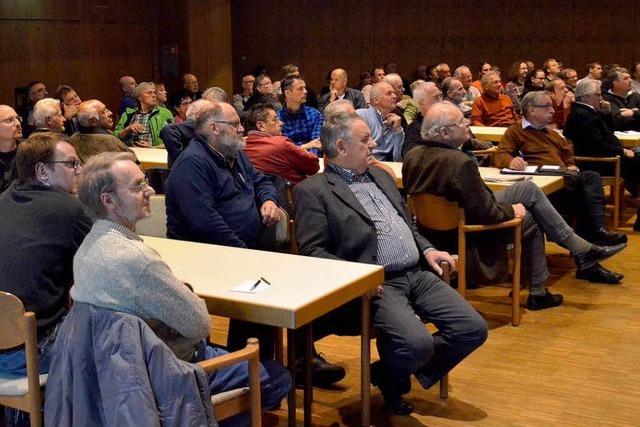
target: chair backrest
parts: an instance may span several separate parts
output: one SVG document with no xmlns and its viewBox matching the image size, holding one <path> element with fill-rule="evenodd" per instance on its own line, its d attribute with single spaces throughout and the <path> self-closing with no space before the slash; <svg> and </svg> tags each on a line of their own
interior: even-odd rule
<svg viewBox="0 0 640 427">
<path fill-rule="evenodd" d="M 258 248 L 269 251 L 280 252 L 289 252 L 290 246 L 290 222 L 288 213 L 284 209 L 280 208 L 282 216 L 278 223 L 268 228 L 263 227 L 258 239 Z"/>
<path fill-rule="evenodd" d="M 12 294 L 4 292 L 0 292 L 0 350 L 16 347 L 26 342 L 26 337 L 28 332 L 26 318 L 33 317 L 35 323 L 35 315 L 31 312 L 25 315 L 23 303 L 17 297 Z"/>
<path fill-rule="evenodd" d="M 151 216 L 140 221 L 136 225 L 136 232 L 140 235 L 155 237 L 166 238 L 167 226 L 166 228 L 167 218 L 166 216 L 165 195 L 153 195 L 150 199 Z"/>
<path fill-rule="evenodd" d="M 452 230 L 458 228 L 461 219 L 460 210 L 457 203 L 448 200 L 444 197 L 426 193 L 421 193 L 407 196 L 407 201 L 410 209 L 420 226 L 431 230 L 444 231 Z"/>
</svg>

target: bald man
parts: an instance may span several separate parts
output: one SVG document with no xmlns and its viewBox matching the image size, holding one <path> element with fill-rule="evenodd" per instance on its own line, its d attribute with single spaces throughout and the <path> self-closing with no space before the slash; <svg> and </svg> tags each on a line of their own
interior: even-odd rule
<svg viewBox="0 0 640 427">
<path fill-rule="evenodd" d="M 179 105 L 181 100 L 187 97 L 191 98 L 193 102 L 194 101 L 202 97 L 202 91 L 199 90 L 199 83 L 197 78 L 194 74 L 188 73 L 182 76 L 183 85 L 183 89 L 173 94 L 171 98 L 172 102 L 172 105 Z"/>
<path fill-rule="evenodd" d="M 93 156 L 103 152 L 118 152 L 131 151 L 123 142 L 111 134 L 113 126 L 112 112 L 99 100 L 91 99 L 80 103 L 77 110 L 78 131 L 71 136 L 70 141 L 74 147 L 78 156 L 83 163 Z"/>
<path fill-rule="evenodd" d="M 337 100 L 344 99 L 350 101 L 353 105 L 355 109 L 366 108 L 366 103 L 364 97 L 360 91 L 358 90 L 347 87 L 348 77 L 347 72 L 343 69 L 336 69 L 331 72 L 330 87 L 330 92 L 329 92 L 321 97 L 319 103 L 319 108 L 322 112 L 328 104 Z"/>
<path fill-rule="evenodd" d="M 135 89 L 137 84 L 135 78 L 129 75 L 120 77 L 119 84 L 122 92 L 124 96 L 120 103 L 118 112 L 120 116 L 125 112 L 127 108 L 137 108 L 137 99 L 134 94 Z"/>
<path fill-rule="evenodd" d="M 15 165 L 15 159 L 18 140 L 22 138 L 22 134 L 21 119 L 14 109 L 7 105 L 0 105 L 0 194 L 6 190 L 9 186 L 17 177 Z"/>
</svg>

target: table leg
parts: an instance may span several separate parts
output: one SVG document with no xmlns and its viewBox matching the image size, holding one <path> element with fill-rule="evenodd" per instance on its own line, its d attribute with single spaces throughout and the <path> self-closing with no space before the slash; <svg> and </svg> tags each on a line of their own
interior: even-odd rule
<svg viewBox="0 0 640 427">
<path fill-rule="evenodd" d="M 291 377 L 292 383 L 292 387 L 288 395 L 288 427 L 296 427 L 296 373 L 295 364 L 296 360 L 295 341 L 295 330 L 291 329 L 287 329 L 287 364 Z"/>
<path fill-rule="evenodd" d="M 370 298 L 369 292 L 361 297 L 361 387 L 361 397 L 362 403 L 361 422 L 362 426 L 370 427 L 370 411 L 371 407 L 370 398 L 370 327 L 371 323 L 370 302 Z"/>
<path fill-rule="evenodd" d="M 304 326 L 305 351 L 304 360 L 304 373 L 305 377 L 304 388 L 304 427 L 311 426 L 313 394 L 312 371 L 313 347 L 312 323 L 309 323 Z"/>
</svg>

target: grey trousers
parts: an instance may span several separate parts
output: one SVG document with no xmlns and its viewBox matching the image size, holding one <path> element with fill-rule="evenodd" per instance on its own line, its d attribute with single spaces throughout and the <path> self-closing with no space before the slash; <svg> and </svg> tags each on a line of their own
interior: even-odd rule
<svg viewBox="0 0 640 427">
<path fill-rule="evenodd" d="M 560 244 L 566 241 L 573 231 L 556 210 L 539 187 L 531 181 L 524 181 L 515 183 L 504 190 L 495 193 L 495 197 L 498 202 L 513 204 L 522 203 L 528 212 L 523 220 L 522 230 L 523 260 L 527 274 L 526 278 L 532 288 L 543 286 L 549 275 L 545 254 L 544 234 L 550 241 Z"/>
<path fill-rule="evenodd" d="M 434 384 L 487 339 L 487 325 L 483 318 L 452 288 L 443 282 L 434 274 L 416 267 L 402 272 L 385 274 L 383 294 L 372 299 L 373 322 L 379 333 L 377 344 L 388 389 L 382 391 L 388 396 L 399 396 L 410 391 L 410 376 L 414 373 L 423 387 L 427 388 Z M 438 332 L 431 336 L 423 322 L 431 322 L 438 328 Z"/>
</svg>

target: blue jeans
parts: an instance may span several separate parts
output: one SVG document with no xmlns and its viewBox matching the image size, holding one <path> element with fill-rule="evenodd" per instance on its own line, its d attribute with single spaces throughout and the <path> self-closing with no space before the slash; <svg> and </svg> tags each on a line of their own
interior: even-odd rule
<svg viewBox="0 0 640 427">
<path fill-rule="evenodd" d="M 290 389 L 292 384 L 289 372 L 280 364 L 274 361 L 268 360 L 262 360 L 260 370 L 261 396 L 262 410 L 269 410 L 278 408 Z M 209 374 L 209 381 L 211 393 L 215 394 L 234 389 L 248 386 L 249 381 L 248 366 L 247 361 L 220 369 Z M 250 420 L 248 414 L 240 414 L 222 422 L 221 426 L 227 425 L 231 426 L 248 425 Z M 225 350 L 211 346 L 206 346 L 204 353 L 204 359 L 211 359 L 229 353 Z"/>
</svg>

